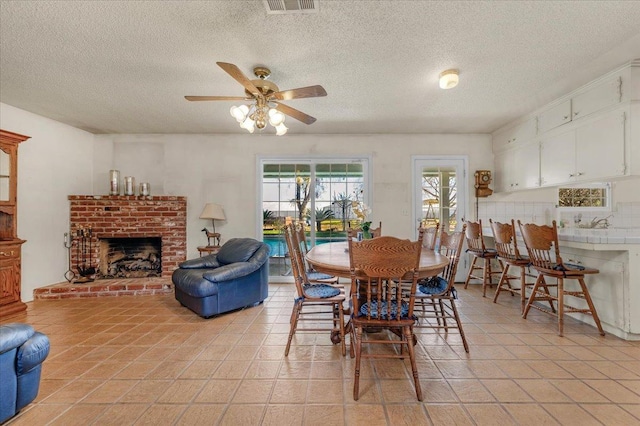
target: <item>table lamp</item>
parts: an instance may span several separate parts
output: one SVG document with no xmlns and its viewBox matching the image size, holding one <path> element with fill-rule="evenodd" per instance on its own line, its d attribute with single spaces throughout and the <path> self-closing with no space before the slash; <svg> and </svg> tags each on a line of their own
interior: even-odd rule
<svg viewBox="0 0 640 426">
<path fill-rule="evenodd" d="M 220 242 L 220 234 L 216 232 L 215 227 L 215 220 L 224 220 L 226 219 L 223 208 L 221 205 L 213 203 L 207 203 L 204 208 L 199 218 L 202 219 L 211 219 L 212 221 L 213 232 L 209 232 L 206 227 L 202 230 L 207 233 L 208 246 L 211 246 L 211 238 L 214 238 L 217 242 L 218 246 Z"/>
</svg>

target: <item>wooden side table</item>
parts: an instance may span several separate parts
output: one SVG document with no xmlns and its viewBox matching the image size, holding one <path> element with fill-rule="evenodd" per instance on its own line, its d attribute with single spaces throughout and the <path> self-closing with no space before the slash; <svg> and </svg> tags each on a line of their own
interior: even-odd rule
<svg viewBox="0 0 640 426">
<path fill-rule="evenodd" d="M 220 246 L 198 246 L 197 248 L 201 257 L 204 255 L 215 254 L 219 252 L 220 248 Z"/>
</svg>

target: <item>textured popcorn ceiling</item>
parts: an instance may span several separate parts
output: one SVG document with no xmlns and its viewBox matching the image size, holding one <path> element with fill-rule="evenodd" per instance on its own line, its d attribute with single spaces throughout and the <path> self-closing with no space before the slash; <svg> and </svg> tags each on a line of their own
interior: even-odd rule
<svg viewBox="0 0 640 426">
<path fill-rule="evenodd" d="M 273 71 L 270 80 L 284 89 L 320 84 L 328 91 L 328 97 L 284 102 L 319 119 L 310 127 L 288 117 L 289 133 L 486 133 L 631 60 L 640 57 L 640 2 L 592 1 L 497 2 L 413 1 L 320 1 L 317 14 L 268 15 L 262 1 L 0 1 L 0 101 L 96 133 L 243 133 L 228 112 L 233 102 L 186 102 L 183 95 L 243 95 L 243 88 L 214 63 L 218 61 L 235 63 L 250 78 L 255 65 L 266 65 Z M 447 91 L 437 88 L 438 73 L 449 68 L 460 68 L 460 85 Z"/>
</svg>

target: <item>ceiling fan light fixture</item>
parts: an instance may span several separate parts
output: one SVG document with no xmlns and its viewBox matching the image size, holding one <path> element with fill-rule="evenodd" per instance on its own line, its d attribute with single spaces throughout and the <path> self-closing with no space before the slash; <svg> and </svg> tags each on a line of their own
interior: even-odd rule
<svg viewBox="0 0 640 426">
<path fill-rule="evenodd" d="M 282 123 L 284 122 L 285 118 L 284 114 L 273 108 L 269 110 L 269 122 L 273 127 L 277 127 L 278 126 Z"/>
<path fill-rule="evenodd" d="M 459 71 L 456 69 L 451 69 L 444 71 L 440 74 L 439 79 L 439 85 L 441 89 L 449 89 L 453 88 L 457 86 L 459 81 Z"/>
<path fill-rule="evenodd" d="M 282 121 L 281 123 L 276 126 L 275 125 L 276 131 L 276 135 L 279 136 L 286 134 L 288 129 L 284 124 Z"/>
<path fill-rule="evenodd" d="M 236 106 L 232 106 L 230 109 L 230 115 L 236 119 L 238 123 L 242 123 L 246 118 L 248 114 L 249 110 L 249 106 L 242 104 L 244 105 Z"/>
<path fill-rule="evenodd" d="M 246 129 L 250 133 L 254 133 L 255 127 L 255 121 L 249 117 L 247 117 L 240 125 L 241 128 Z"/>
</svg>

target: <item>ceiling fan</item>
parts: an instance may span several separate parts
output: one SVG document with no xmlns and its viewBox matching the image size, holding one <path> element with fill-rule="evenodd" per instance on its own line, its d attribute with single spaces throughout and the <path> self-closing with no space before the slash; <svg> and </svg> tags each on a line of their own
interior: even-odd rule
<svg viewBox="0 0 640 426">
<path fill-rule="evenodd" d="M 258 79 L 249 80 L 236 65 L 230 63 L 216 62 L 219 66 L 245 88 L 245 96 L 184 96 L 189 101 L 209 101 L 230 100 L 253 101 L 250 105 L 231 106 L 230 114 L 240 123 L 240 127 L 253 133 L 255 127 L 262 130 L 268 122 L 275 127 L 278 135 L 286 134 L 287 129 L 284 125 L 285 114 L 308 125 L 315 122 L 316 118 L 284 104 L 279 101 L 295 99 L 327 96 L 326 91 L 322 86 L 318 85 L 280 91 L 277 85 L 267 80 L 271 73 L 268 68 L 260 66 L 254 68 L 254 74 Z"/>
</svg>

